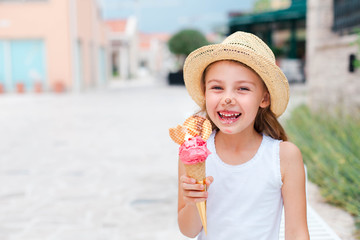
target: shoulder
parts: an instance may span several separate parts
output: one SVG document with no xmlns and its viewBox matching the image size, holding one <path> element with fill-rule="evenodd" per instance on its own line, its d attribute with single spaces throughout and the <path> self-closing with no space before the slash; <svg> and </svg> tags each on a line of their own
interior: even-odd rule
<svg viewBox="0 0 360 240">
<path fill-rule="evenodd" d="M 282 141 L 284 142 L 280 142 L 280 158 L 288 159 L 289 158 L 297 157 L 301 157 L 301 153 L 299 149 L 296 145 L 291 142 L 287 141 Z"/>
<path fill-rule="evenodd" d="M 283 180 L 285 176 L 293 173 L 298 171 L 302 171 L 304 167 L 304 165 L 301 152 L 297 146 L 291 142 L 285 141 L 284 142 L 280 142 L 279 152 L 280 158 L 280 167 Z"/>
</svg>

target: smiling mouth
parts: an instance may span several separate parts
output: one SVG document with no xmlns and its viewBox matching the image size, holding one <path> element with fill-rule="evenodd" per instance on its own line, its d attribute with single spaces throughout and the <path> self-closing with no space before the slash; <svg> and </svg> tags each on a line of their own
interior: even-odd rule
<svg viewBox="0 0 360 240">
<path fill-rule="evenodd" d="M 241 113 L 228 113 L 218 112 L 219 117 L 224 120 L 234 120 L 240 117 L 241 115 Z"/>
</svg>

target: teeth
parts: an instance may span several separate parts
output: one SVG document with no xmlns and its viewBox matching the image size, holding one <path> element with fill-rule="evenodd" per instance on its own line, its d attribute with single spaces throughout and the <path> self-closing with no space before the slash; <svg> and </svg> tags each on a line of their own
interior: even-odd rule
<svg viewBox="0 0 360 240">
<path fill-rule="evenodd" d="M 241 114 L 230 114 L 218 113 L 222 116 L 225 117 L 237 117 Z"/>
</svg>

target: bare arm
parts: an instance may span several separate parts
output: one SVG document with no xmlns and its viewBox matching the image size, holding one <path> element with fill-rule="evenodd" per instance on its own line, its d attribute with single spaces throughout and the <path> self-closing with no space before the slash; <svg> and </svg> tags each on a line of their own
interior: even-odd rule
<svg viewBox="0 0 360 240">
<path fill-rule="evenodd" d="M 197 210 L 196 203 L 197 202 L 205 201 L 207 197 L 207 192 L 203 191 L 204 187 L 202 184 L 196 184 L 194 179 L 187 177 L 185 172 L 185 168 L 180 160 L 179 163 L 179 171 L 178 202 L 178 222 L 180 230 L 185 236 L 194 238 L 199 234 L 202 229 L 202 224 Z M 206 181 L 208 187 L 212 181 L 212 177 L 208 177 Z"/>
<path fill-rule="evenodd" d="M 285 219 L 285 240 L 310 240 L 307 223 L 306 206 L 305 174 L 301 152 L 295 145 L 289 142 L 282 142 L 280 145 L 280 150 L 281 168 L 283 184 L 282 189 L 282 194 L 284 203 Z"/>
</svg>

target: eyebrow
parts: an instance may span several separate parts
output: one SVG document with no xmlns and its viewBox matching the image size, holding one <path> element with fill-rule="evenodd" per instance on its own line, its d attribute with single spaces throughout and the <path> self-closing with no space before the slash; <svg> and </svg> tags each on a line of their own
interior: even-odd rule
<svg viewBox="0 0 360 240">
<path fill-rule="evenodd" d="M 236 85 L 238 83 L 245 83 L 250 84 L 255 86 L 255 83 L 245 80 L 239 80 L 235 81 Z M 208 81 L 207 84 L 212 83 L 212 82 L 219 83 L 224 82 L 221 80 L 216 79 L 212 79 Z"/>
<path fill-rule="evenodd" d="M 220 80 L 212 79 L 213 80 L 205 81 L 206 85 L 207 84 L 215 82 L 216 83 L 221 83 L 221 81 Z"/>
</svg>

